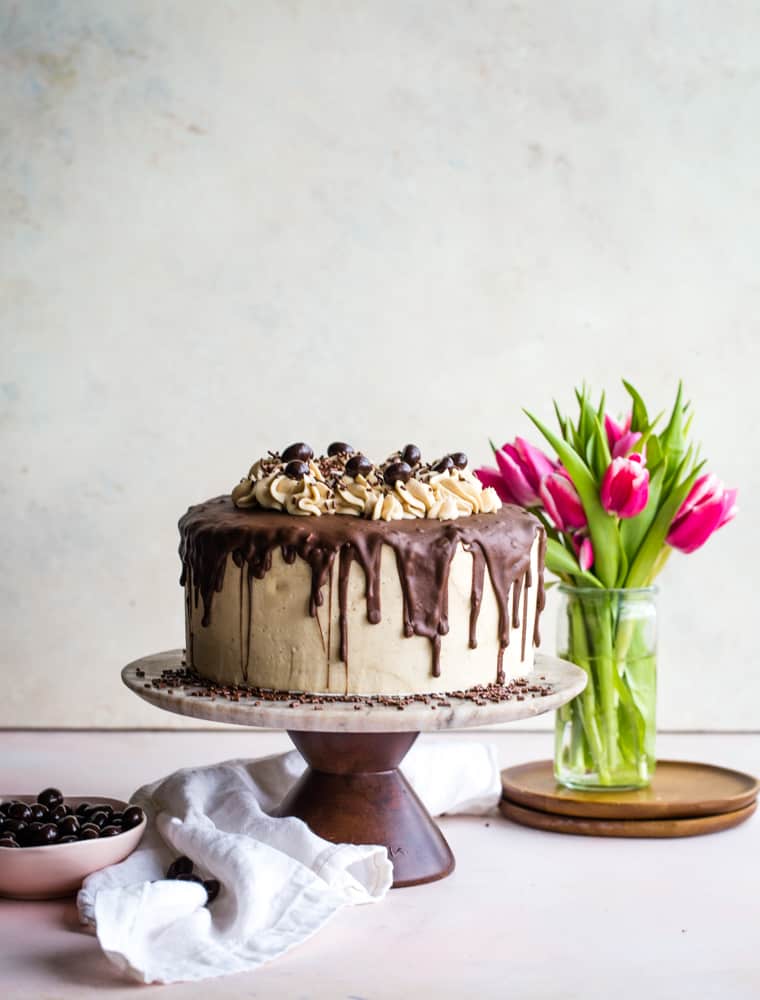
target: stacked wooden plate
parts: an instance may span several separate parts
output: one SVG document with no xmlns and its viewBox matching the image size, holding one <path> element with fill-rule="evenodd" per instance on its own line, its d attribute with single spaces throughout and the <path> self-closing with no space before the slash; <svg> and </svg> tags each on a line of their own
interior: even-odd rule
<svg viewBox="0 0 760 1000">
<path fill-rule="evenodd" d="M 760 783 L 751 775 L 707 764 L 678 761 L 659 761 L 650 788 L 632 791 L 577 791 L 558 785 L 554 779 L 552 762 L 547 760 L 529 763 L 502 770 L 503 797 L 499 807 L 502 814 L 512 821 L 535 828 L 555 832 L 592 836 L 619 837 L 682 837 L 714 832 L 737 826 L 755 812 Z"/>
</svg>

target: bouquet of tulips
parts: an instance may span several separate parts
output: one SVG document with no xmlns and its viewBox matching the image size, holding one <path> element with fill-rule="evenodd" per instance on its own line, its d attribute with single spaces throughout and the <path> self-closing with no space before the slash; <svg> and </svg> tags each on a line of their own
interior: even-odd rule
<svg viewBox="0 0 760 1000">
<path fill-rule="evenodd" d="M 663 415 L 651 419 L 638 390 L 624 381 L 632 406 L 620 423 L 605 411 L 605 396 L 594 406 L 586 389 L 576 392 L 578 415 L 574 422 L 554 404 L 559 429 L 555 432 L 531 414 L 527 414 L 553 450 L 556 460 L 521 437 L 494 450 L 497 466 L 475 470 L 484 485 L 493 486 L 504 501 L 527 508 L 541 520 L 547 532 L 546 566 L 562 580 L 567 612 L 561 655 L 585 668 L 590 676 L 586 691 L 559 713 L 558 740 L 562 732 L 564 762 L 578 773 L 590 776 L 588 783 L 617 787 L 646 784 L 654 767 L 655 654 L 651 620 L 642 610 L 643 598 L 674 548 L 690 554 L 736 515 L 736 489 L 726 489 L 717 477 L 704 471 L 704 463 L 689 438 L 692 414 L 680 385 L 666 424 L 658 431 Z"/>
</svg>

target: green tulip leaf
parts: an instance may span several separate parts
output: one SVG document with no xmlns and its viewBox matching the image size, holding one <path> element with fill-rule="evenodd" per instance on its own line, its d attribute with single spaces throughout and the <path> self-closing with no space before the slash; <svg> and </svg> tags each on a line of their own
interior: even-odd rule
<svg viewBox="0 0 760 1000">
<path fill-rule="evenodd" d="M 602 588 L 601 583 L 590 573 L 581 569 L 574 555 L 558 541 L 550 538 L 547 542 L 545 561 L 546 566 L 552 573 L 563 578 L 571 577 L 576 581 L 581 581 L 593 587 Z"/>
<path fill-rule="evenodd" d="M 602 391 L 599 404 L 596 413 L 597 418 L 601 424 L 602 423 L 605 415 L 606 393 Z"/>
<path fill-rule="evenodd" d="M 666 463 L 662 462 L 650 473 L 649 494 L 647 505 L 643 511 L 633 518 L 625 519 L 621 522 L 621 542 L 629 566 L 633 563 L 642 542 L 653 522 L 659 507 L 666 467 Z"/>
<path fill-rule="evenodd" d="M 631 383 L 623 379 L 623 385 L 631 398 L 632 402 L 632 410 L 631 431 L 638 432 L 644 433 L 648 430 L 650 425 L 646 406 L 641 396 Z"/>
<path fill-rule="evenodd" d="M 616 583 L 616 587 L 623 587 L 628 570 L 629 562 L 621 534 L 618 535 L 619 557 L 618 575 Z"/>
<path fill-rule="evenodd" d="M 615 518 L 608 514 L 602 506 L 599 496 L 597 483 L 581 455 L 565 441 L 554 433 L 529 412 L 525 411 L 527 415 L 554 449 L 569 475 L 578 493 L 586 515 L 595 555 L 595 566 L 599 580 L 607 587 L 614 587 L 618 575 L 619 545 Z"/>
<path fill-rule="evenodd" d="M 683 393 L 682 384 L 679 380 L 678 390 L 668 425 L 660 436 L 660 444 L 664 453 L 671 459 L 673 468 L 679 464 L 685 449 L 684 423 L 683 421 L 685 408 L 682 403 Z"/>
<path fill-rule="evenodd" d="M 597 466 L 596 457 L 596 443 L 593 435 L 586 439 L 583 454 L 587 466 L 596 478 L 596 470 Z"/>
<path fill-rule="evenodd" d="M 553 399 L 553 405 L 556 417 L 564 440 L 570 442 L 569 421 L 564 417 L 559 408 L 557 401 Z"/>
<path fill-rule="evenodd" d="M 596 474 L 596 478 L 600 482 L 612 460 L 606 433 L 602 426 L 601 422 L 597 414 L 593 419 L 593 432 L 595 465 L 593 467 Z"/>
<path fill-rule="evenodd" d="M 590 401 L 588 387 L 584 386 L 581 394 L 576 389 L 576 395 L 581 411 L 579 421 L 579 431 L 581 439 L 584 443 L 589 441 L 593 437 L 596 412 Z"/>
<path fill-rule="evenodd" d="M 691 430 L 691 426 L 695 415 L 693 410 L 688 416 L 684 423 L 683 428 L 683 435 L 685 439 L 689 436 Z M 684 409 L 685 413 L 689 404 L 687 403 Z"/>
<path fill-rule="evenodd" d="M 651 427 L 650 432 L 644 436 L 637 446 L 637 450 L 641 453 L 646 455 L 647 466 L 651 469 L 658 467 L 661 463 L 665 464 L 663 460 L 663 453 L 657 436 L 651 432 Z"/>
</svg>

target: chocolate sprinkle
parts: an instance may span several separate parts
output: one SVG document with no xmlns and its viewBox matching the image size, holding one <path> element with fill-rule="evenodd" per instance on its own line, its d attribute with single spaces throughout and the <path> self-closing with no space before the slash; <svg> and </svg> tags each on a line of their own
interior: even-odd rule
<svg viewBox="0 0 760 1000">
<path fill-rule="evenodd" d="M 263 704 L 278 704 L 289 708 L 311 706 L 316 710 L 322 710 L 324 705 L 339 704 L 352 705 L 355 711 L 374 706 L 392 707 L 398 710 L 411 705 L 427 705 L 432 708 L 451 707 L 454 702 L 467 702 L 481 706 L 515 700 L 521 701 L 549 696 L 554 693 L 554 685 L 543 680 L 537 684 L 525 678 L 517 678 L 503 684 L 477 685 L 467 689 L 443 693 L 383 695 L 358 695 L 318 694 L 289 690 L 277 690 L 250 685 L 226 685 L 211 681 L 186 668 L 162 670 L 160 677 L 153 678 L 150 686 L 156 691 L 177 691 L 189 697 L 219 699 L 236 702 L 251 699 L 253 707 L 259 707 Z"/>
</svg>

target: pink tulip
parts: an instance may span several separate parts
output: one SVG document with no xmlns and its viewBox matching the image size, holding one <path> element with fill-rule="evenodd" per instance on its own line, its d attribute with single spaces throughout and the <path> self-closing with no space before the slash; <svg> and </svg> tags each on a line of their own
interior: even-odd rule
<svg viewBox="0 0 760 1000">
<path fill-rule="evenodd" d="M 572 536 L 572 543 L 575 550 L 580 568 L 584 571 L 588 572 L 593 565 L 594 559 L 594 554 L 591 539 L 579 532 Z"/>
<path fill-rule="evenodd" d="M 523 438 L 517 437 L 513 444 L 505 443 L 501 449 L 495 451 L 495 456 L 498 467 L 509 491 L 520 506 L 531 507 L 540 505 L 539 486 L 544 476 L 554 471 L 556 465 L 540 450 Z"/>
<path fill-rule="evenodd" d="M 516 500 L 509 490 L 502 475 L 498 469 L 491 467 L 481 467 L 474 470 L 476 476 L 485 487 L 491 487 L 495 490 L 502 501 L 511 504 L 515 504 Z"/>
<path fill-rule="evenodd" d="M 737 489 L 726 489 L 720 480 L 712 474 L 706 474 L 698 478 L 673 520 L 667 539 L 668 544 L 688 554 L 702 546 L 713 533 L 733 518 L 738 510 L 736 503 Z"/>
<path fill-rule="evenodd" d="M 604 509 L 623 518 L 630 518 L 636 516 L 646 507 L 649 497 L 649 473 L 644 464 L 643 457 L 636 452 L 624 457 L 615 457 L 605 472 L 601 485 L 600 498 Z"/>
<path fill-rule="evenodd" d="M 545 475 L 540 484 L 539 489 L 540 497 L 548 514 L 560 531 L 585 527 L 587 523 L 586 515 L 579 496 L 573 483 L 566 475 L 559 471 L 555 471 Z"/>
<path fill-rule="evenodd" d="M 604 421 L 607 438 L 612 458 L 625 456 L 633 449 L 642 436 L 640 432 L 632 432 L 630 428 L 632 416 L 629 412 L 623 422 L 618 424 L 609 414 L 605 414 Z"/>
</svg>

